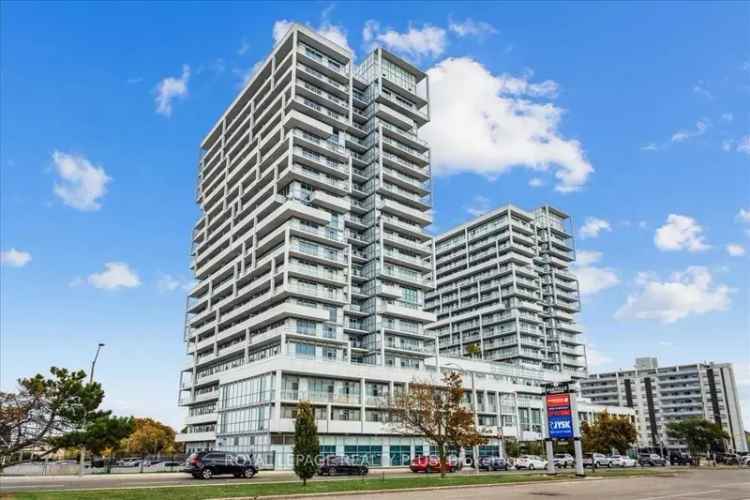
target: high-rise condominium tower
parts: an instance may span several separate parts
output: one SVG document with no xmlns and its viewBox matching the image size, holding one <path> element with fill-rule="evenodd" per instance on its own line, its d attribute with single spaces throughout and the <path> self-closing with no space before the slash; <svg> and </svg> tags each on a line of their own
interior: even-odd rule
<svg viewBox="0 0 750 500">
<path fill-rule="evenodd" d="M 430 325 L 430 330 L 438 338 L 440 355 L 465 356 L 515 365 L 523 368 L 558 370 L 578 379 L 586 374 L 586 363 L 581 328 L 575 321 L 574 315 L 580 308 L 577 278 L 568 269 L 575 257 L 570 216 L 559 210 L 546 205 L 530 212 L 508 205 L 492 211 L 435 237 L 435 290 L 427 295 L 426 309 L 437 314 L 437 322 Z"/>
<path fill-rule="evenodd" d="M 197 197 L 202 214 L 193 230 L 192 266 L 197 282 L 189 296 L 185 335 L 188 358 L 181 376 L 180 402 L 189 409 L 188 423 L 194 448 L 223 441 L 233 443 L 237 428 L 264 431 L 270 414 L 265 394 L 282 382 L 282 372 L 270 372 L 245 380 L 241 386 L 225 388 L 225 381 L 248 377 L 249 371 L 234 369 L 279 355 L 289 358 L 345 361 L 352 364 L 404 368 L 423 368 L 425 358 L 435 353 L 435 339 L 425 333 L 425 326 L 435 315 L 423 311 L 424 295 L 430 284 L 423 276 L 430 271 L 431 242 L 423 227 L 430 224 L 430 156 L 428 146 L 416 133 L 429 119 L 427 75 L 414 66 L 382 49 L 376 49 L 355 66 L 352 52 L 297 24 L 279 42 L 202 142 Z M 283 379 L 284 390 L 298 391 L 298 381 Z M 241 410 L 233 411 L 235 397 L 243 401 Z M 314 389 L 311 382 L 308 391 L 325 393 L 329 386 Z M 260 443 L 243 431 L 243 442 Z"/>
</svg>

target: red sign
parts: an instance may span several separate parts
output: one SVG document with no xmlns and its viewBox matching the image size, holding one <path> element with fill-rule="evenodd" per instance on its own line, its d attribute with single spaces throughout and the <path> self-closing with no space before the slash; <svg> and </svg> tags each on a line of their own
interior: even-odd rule
<svg viewBox="0 0 750 500">
<path fill-rule="evenodd" d="M 552 394 L 546 395 L 547 411 L 548 416 L 564 416 L 571 415 L 570 394 L 566 393 L 562 393 L 560 394 Z"/>
</svg>

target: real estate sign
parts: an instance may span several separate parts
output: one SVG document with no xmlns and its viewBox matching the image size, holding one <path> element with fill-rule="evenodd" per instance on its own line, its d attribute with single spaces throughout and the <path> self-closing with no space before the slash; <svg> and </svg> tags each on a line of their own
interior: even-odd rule
<svg viewBox="0 0 750 500">
<path fill-rule="evenodd" d="M 549 437 L 553 439 L 572 439 L 574 435 L 573 418 L 571 406 L 571 393 L 556 393 L 546 395 L 547 418 Z"/>
</svg>

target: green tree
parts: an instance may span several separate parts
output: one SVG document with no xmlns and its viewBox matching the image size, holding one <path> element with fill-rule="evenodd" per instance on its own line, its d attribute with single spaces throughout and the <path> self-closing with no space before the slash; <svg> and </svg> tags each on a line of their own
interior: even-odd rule
<svg viewBox="0 0 750 500">
<path fill-rule="evenodd" d="M 720 424 L 696 417 L 683 420 L 671 422 L 667 425 L 667 433 L 670 438 L 684 442 L 692 455 L 710 451 L 715 446 L 720 445 L 723 440 L 731 438 L 725 431 Z"/>
<path fill-rule="evenodd" d="M 104 392 L 99 383 L 87 383 L 85 371 L 69 371 L 63 368 L 51 367 L 49 377 L 39 374 L 32 377 L 19 379 L 17 392 L 0 392 L 0 459 L 4 459 L 27 447 L 33 446 L 48 447 L 47 454 L 69 444 L 76 446 L 81 442 L 93 438 L 82 431 L 84 422 L 90 422 L 109 417 L 109 412 L 97 411 L 104 397 Z M 99 429 L 96 424 L 90 428 L 93 433 Z"/>
<path fill-rule="evenodd" d="M 605 410 L 593 423 L 585 422 L 581 426 L 584 449 L 590 452 L 610 453 L 613 448 L 623 455 L 637 441 L 637 433 L 635 427 L 627 417 L 612 416 Z"/>
<path fill-rule="evenodd" d="M 117 447 L 121 441 L 129 436 L 134 430 L 134 417 L 121 417 L 111 416 L 109 412 L 98 412 L 98 414 L 90 416 L 83 429 L 71 431 L 60 436 L 50 438 L 49 443 L 52 448 L 79 448 L 83 446 L 94 455 L 102 455 L 106 450 Z"/>
<path fill-rule="evenodd" d="M 479 433 L 475 426 L 472 412 L 463 405 L 464 390 L 461 375 L 457 372 L 451 372 L 444 375 L 441 384 L 415 381 L 409 384 L 409 389 L 395 395 L 388 410 L 391 426 L 401 434 L 422 436 L 434 443 L 438 451 L 441 465 L 441 478 L 445 475 L 448 448 L 468 448 L 486 443 L 488 439 Z"/>
<path fill-rule="evenodd" d="M 169 426 L 150 418 L 136 418 L 134 421 L 134 430 L 129 436 L 126 442 L 126 447 L 129 452 L 140 456 L 153 455 L 159 455 L 162 453 L 174 453 L 177 446 L 175 440 L 176 434 L 174 430 Z"/>
<path fill-rule="evenodd" d="M 293 451 L 294 459 L 294 470 L 296 474 L 303 482 L 305 486 L 308 479 L 313 477 L 318 469 L 318 459 L 320 451 L 320 447 L 314 411 L 309 401 L 300 401 L 297 407 L 297 413 L 295 425 L 295 442 Z"/>
</svg>

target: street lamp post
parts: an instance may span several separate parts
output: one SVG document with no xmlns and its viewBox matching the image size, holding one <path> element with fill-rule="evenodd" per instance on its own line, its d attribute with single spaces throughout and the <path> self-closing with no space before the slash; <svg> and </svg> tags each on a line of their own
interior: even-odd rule
<svg viewBox="0 0 750 500">
<path fill-rule="evenodd" d="M 471 403 L 475 427 L 478 432 L 479 426 L 478 415 L 476 405 L 476 396 L 475 377 L 473 371 L 469 371 L 471 379 L 471 384 L 472 392 Z M 479 474 L 478 453 L 478 445 L 474 445 L 472 450 L 474 470 L 475 474 Z M 468 371 L 453 363 L 447 363 L 442 366 L 452 366 L 462 372 Z"/>
<path fill-rule="evenodd" d="M 103 343 L 99 343 L 93 360 L 91 366 L 89 381 L 89 385 L 93 384 L 95 366 L 100 352 L 102 347 L 106 345 Z M 84 472 L 85 457 L 86 451 L 85 445 L 81 445 L 80 450 L 79 476 L 83 476 Z M 86 424 L 86 415 L 84 412 L 83 421 L 83 425 L 84 431 Z"/>
</svg>

